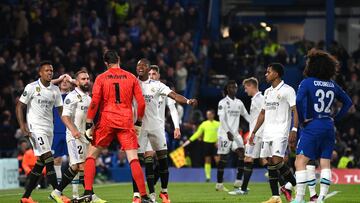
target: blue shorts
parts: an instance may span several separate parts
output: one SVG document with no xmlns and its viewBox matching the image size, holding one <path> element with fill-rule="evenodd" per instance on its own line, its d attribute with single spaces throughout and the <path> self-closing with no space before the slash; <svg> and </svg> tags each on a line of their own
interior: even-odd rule
<svg viewBox="0 0 360 203">
<path fill-rule="evenodd" d="M 53 150 L 54 154 L 53 153 L 54 158 L 63 156 L 64 155 L 68 155 L 67 145 L 66 138 L 66 134 L 64 133 L 54 133 L 53 141 L 51 149 Z"/>
<path fill-rule="evenodd" d="M 302 154 L 312 160 L 316 160 L 320 158 L 331 159 L 332 153 L 335 143 L 335 132 L 334 128 L 333 123 L 330 119 L 315 119 L 308 124 L 301 130 L 300 135 L 297 146 L 296 154 Z"/>
</svg>

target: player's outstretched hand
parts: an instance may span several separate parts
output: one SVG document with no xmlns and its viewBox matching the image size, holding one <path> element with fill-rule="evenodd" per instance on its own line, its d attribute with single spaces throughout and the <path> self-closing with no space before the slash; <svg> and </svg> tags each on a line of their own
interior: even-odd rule
<svg viewBox="0 0 360 203">
<path fill-rule="evenodd" d="M 198 101 L 195 99 L 189 99 L 187 103 L 192 106 L 194 107 L 198 105 Z"/>
<path fill-rule="evenodd" d="M 179 139 L 181 137 L 181 133 L 179 128 L 175 128 L 174 133 L 174 139 Z"/>
<path fill-rule="evenodd" d="M 227 136 L 230 141 L 233 141 L 234 140 L 234 136 L 231 132 L 227 132 Z"/>
</svg>

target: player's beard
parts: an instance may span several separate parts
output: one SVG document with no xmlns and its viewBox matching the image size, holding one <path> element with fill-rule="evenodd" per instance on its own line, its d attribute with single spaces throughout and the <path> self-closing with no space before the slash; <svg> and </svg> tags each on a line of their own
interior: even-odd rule
<svg viewBox="0 0 360 203">
<path fill-rule="evenodd" d="M 89 90 L 89 85 L 80 85 L 79 88 L 84 92 L 88 92 Z"/>
</svg>

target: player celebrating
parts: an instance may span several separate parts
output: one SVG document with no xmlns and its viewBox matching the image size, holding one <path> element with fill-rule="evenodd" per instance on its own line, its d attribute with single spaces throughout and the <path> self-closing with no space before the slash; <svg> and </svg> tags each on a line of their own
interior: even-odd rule
<svg viewBox="0 0 360 203">
<path fill-rule="evenodd" d="M 302 81 L 299 87 L 296 102 L 298 108 L 300 121 L 302 122 L 303 126 L 297 148 L 297 154 L 295 163 L 296 169 L 297 193 L 293 203 L 304 202 L 304 198 L 307 180 L 306 164 L 311 160 L 316 160 L 320 158 L 321 175 L 320 186 L 320 193 L 317 202 L 323 202 L 329 188 L 331 181 L 331 176 L 330 161 L 335 142 L 334 122 L 340 119 L 348 111 L 352 104 L 352 102 L 348 95 L 333 81 L 331 80 L 335 73 L 338 62 L 334 57 L 324 51 L 312 49 L 307 56 L 307 61 L 304 74 L 307 78 Z M 341 110 L 336 114 L 334 118 L 331 115 L 331 107 L 334 103 L 335 98 L 343 103 Z"/>
<path fill-rule="evenodd" d="M 110 50 L 105 52 L 104 57 L 104 62 L 108 69 L 96 78 L 93 88 L 93 97 L 87 113 L 86 126 L 87 133 L 86 134 L 89 139 L 93 138 L 92 144 L 89 148 L 85 163 L 85 175 L 84 179 L 85 185 L 85 189 L 84 196 L 80 197 L 79 200 L 91 201 L 92 195 L 93 183 L 96 171 L 95 166 L 96 159 L 99 155 L 102 149 L 107 148 L 115 136 L 117 138 L 122 148 L 126 153 L 130 165 L 133 178 L 139 188 L 143 203 L 151 202 L 146 192 L 144 177 L 137 155 L 138 143 L 134 127 L 133 120 L 132 105 L 133 97 L 135 97 L 138 106 L 137 113 L 138 123 L 143 118 L 145 107 L 145 102 L 138 81 L 134 75 L 120 68 L 120 59 L 118 55 L 115 51 Z M 93 120 L 99 107 L 99 119 L 92 134 L 91 131 L 93 124 Z"/>
<path fill-rule="evenodd" d="M 176 106 L 175 107 L 176 101 L 166 96 L 161 95 L 159 99 L 159 104 L 158 109 L 159 107 L 159 115 L 162 122 L 162 126 L 166 127 L 165 126 L 165 120 L 166 122 L 165 114 L 166 106 L 169 108 L 171 117 L 174 125 L 174 130 L 173 135 L 175 139 L 179 139 L 181 135 L 180 128 L 179 123 L 180 125 L 179 115 Z M 150 66 L 149 77 L 150 79 L 159 81 L 160 79 L 160 71 L 158 66 L 156 65 L 152 65 Z M 154 170 L 155 179 L 154 180 L 154 185 L 155 185 L 159 177 L 159 169 L 158 164 L 157 164 Z M 145 163 L 145 167 L 150 167 L 150 164 L 153 165 L 152 161 L 151 163 Z M 147 177 L 147 179 L 153 177 L 151 176 Z"/>
<path fill-rule="evenodd" d="M 29 181 L 21 200 L 22 203 L 32 203 L 34 202 L 30 196 L 32 191 L 36 186 L 45 165 L 47 172 L 48 181 L 54 189 L 58 187 L 57 180 L 54 168 L 54 159 L 51 150 L 51 146 L 53 139 L 53 115 L 52 110 L 54 106 L 58 108 L 57 109 L 60 116 L 62 113 L 62 106 L 63 104 L 59 88 L 51 83 L 51 80 L 53 76 L 53 67 L 49 61 L 40 62 L 39 71 L 40 78 L 36 81 L 31 83 L 26 86 L 23 93 L 16 106 L 16 116 L 22 132 L 25 136 L 29 137 L 34 150 L 34 154 L 38 157 L 37 161 L 29 176 Z M 27 124 L 25 121 L 23 111 L 26 106 L 27 110 L 26 116 Z"/>
<path fill-rule="evenodd" d="M 226 167 L 228 156 L 231 150 L 235 152 L 238 156 L 238 168 L 237 177 L 234 184 L 235 189 L 241 187 L 241 181 L 243 173 L 244 167 L 244 145 L 243 140 L 239 133 L 240 116 L 243 116 L 249 123 L 249 115 L 242 101 L 236 98 L 238 87 L 236 81 L 230 80 L 227 84 L 225 89 L 225 93 L 226 97 L 221 100 L 218 105 L 218 114 L 220 122 L 220 125 L 218 129 L 218 149 L 217 153 L 220 157 L 217 170 L 217 176 L 216 191 L 227 191 L 223 184 L 224 167 Z"/>
<path fill-rule="evenodd" d="M 287 148 L 288 139 L 292 145 L 295 142 L 298 123 L 298 118 L 295 101 L 295 93 L 294 89 L 282 81 L 281 77 L 283 76 L 284 70 L 283 66 L 278 63 L 272 63 L 267 67 L 266 78 L 267 82 L 271 84 L 270 88 L 266 89 L 264 96 L 265 98 L 263 106 L 251 135 L 249 142 L 253 145 L 255 136 L 260 128 L 262 124 L 264 124 L 262 148 L 261 147 L 260 158 L 267 158 L 268 164 L 269 181 L 272 193 L 272 197 L 267 201 L 262 203 L 282 203 L 281 199 L 279 195 L 278 183 L 279 175 L 281 175 L 288 184 L 285 185 L 287 193 L 285 193 L 287 200 L 291 202 L 291 188 L 296 185 L 296 181 L 288 166 L 285 164 L 283 159 Z M 291 114 L 293 119 L 293 127 L 289 135 L 289 131 L 291 124 Z"/>
<path fill-rule="evenodd" d="M 167 96 L 182 104 L 197 105 L 197 99 L 188 99 L 174 92 L 167 86 L 159 81 L 149 79 L 150 64 L 147 59 L 139 59 L 136 69 L 144 98 L 145 98 L 146 104 L 145 114 L 143 120 L 139 137 L 139 142 L 140 146 L 139 150 L 139 154 L 144 154 L 145 163 L 151 164 L 151 171 L 146 175 L 154 177 L 153 162 L 151 162 L 153 155 L 152 151 L 155 150 L 159 164 L 159 171 L 161 183 L 161 192 L 159 196 L 162 200 L 163 203 L 169 203 L 170 201 L 167 188 L 168 184 L 169 174 L 168 168 L 167 147 L 163 122 L 161 121 L 158 107 L 159 103 L 159 99 L 161 95 Z M 148 183 L 148 184 L 152 198 L 154 195 L 154 178 Z M 134 188 L 134 198 L 133 202 L 136 202 L 137 194 L 136 188 Z M 150 169 L 148 166 L 146 169 Z"/>
<path fill-rule="evenodd" d="M 179 123 L 180 123 L 179 119 L 179 115 L 175 105 L 176 101 L 171 98 L 161 95 L 159 99 L 159 112 L 160 118 L 162 121 L 164 127 L 165 123 L 165 112 L 166 106 L 169 108 L 171 117 L 174 125 L 174 137 L 175 139 L 179 139 L 181 135 Z M 151 65 L 150 68 L 149 75 L 150 79 L 158 81 L 160 80 L 160 74 L 159 67 L 156 65 Z"/>
<path fill-rule="evenodd" d="M 253 170 L 253 165 L 254 159 L 260 158 L 261 145 L 262 141 L 263 127 L 259 127 L 261 128 L 257 131 L 253 141 L 254 145 L 247 143 L 245 147 L 244 172 L 244 176 L 243 181 L 241 187 L 237 190 L 229 192 L 229 194 L 234 195 L 243 195 L 248 193 L 247 187 Z M 250 129 L 250 132 L 252 132 L 254 128 L 259 114 L 262 108 L 264 101 L 264 97 L 261 93 L 258 88 L 258 80 L 253 77 L 243 80 L 243 85 L 247 94 L 253 98 L 251 98 L 250 115 L 250 121 L 249 125 Z M 265 165 L 266 161 L 265 159 L 260 159 L 261 165 Z"/>
</svg>

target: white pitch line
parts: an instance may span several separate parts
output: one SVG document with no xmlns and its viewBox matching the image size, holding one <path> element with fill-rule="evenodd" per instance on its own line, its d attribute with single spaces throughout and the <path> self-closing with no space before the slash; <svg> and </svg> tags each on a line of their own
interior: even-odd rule
<svg viewBox="0 0 360 203">
<path fill-rule="evenodd" d="M 341 191 L 334 191 L 326 195 L 325 199 L 327 199 L 334 196 Z"/>
<path fill-rule="evenodd" d="M 327 199 L 334 196 L 341 191 L 334 191 L 326 195 L 325 199 Z M 310 201 L 306 203 L 316 203 L 312 201 L 310 202 Z"/>
<path fill-rule="evenodd" d="M 100 188 L 111 187 L 123 185 L 127 185 L 131 183 L 111 183 L 113 184 L 98 185 L 94 185 L 94 188 Z M 24 194 L 22 193 L 13 193 L 11 194 L 0 194 L 0 197 L 14 196 L 18 196 Z M 46 194 L 46 193 L 50 194 L 52 190 L 45 189 L 45 190 L 38 191 L 35 193 Z M 36 191 L 36 190 L 37 189 L 33 190 Z"/>
</svg>

